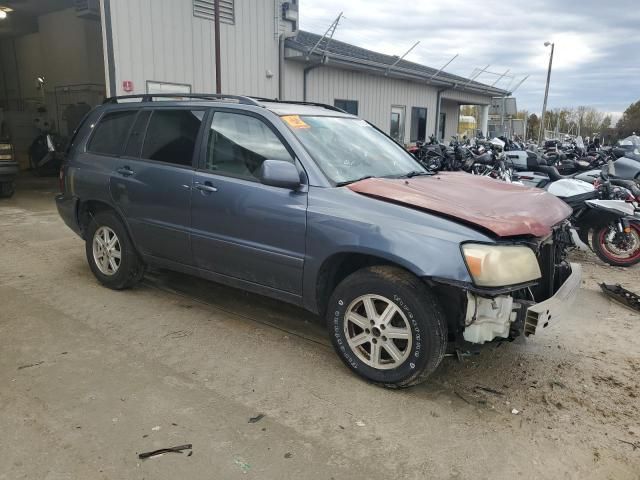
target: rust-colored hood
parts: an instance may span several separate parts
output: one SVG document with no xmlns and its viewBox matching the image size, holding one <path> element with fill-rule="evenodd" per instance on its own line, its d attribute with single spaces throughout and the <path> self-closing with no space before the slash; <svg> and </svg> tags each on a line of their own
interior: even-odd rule
<svg viewBox="0 0 640 480">
<path fill-rule="evenodd" d="M 379 199 L 414 207 L 462 221 L 490 231 L 500 237 L 524 236 L 547 237 L 551 232 L 551 227 L 569 216 L 572 211 L 564 202 L 543 190 L 521 186 L 460 172 L 446 172 L 428 177 L 416 177 L 408 179 L 391 179 L 375 178 L 359 181 L 348 186 L 352 191 Z"/>
</svg>

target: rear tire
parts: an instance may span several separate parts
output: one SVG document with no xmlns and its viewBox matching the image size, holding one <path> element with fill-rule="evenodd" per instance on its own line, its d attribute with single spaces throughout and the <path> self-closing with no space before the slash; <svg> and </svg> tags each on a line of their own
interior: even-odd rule
<svg viewBox="0 0 640 480">
<path fill-rule="evenodd" d="M 13 182 L 4 182 L 0 183 L 0 198 L 8 198 L 12 197 L 15 192 L 15 190 Z"/>
<path fill-rule="evenodd" d="M 330 335 L 336 352 L 347 366 L 357 374 L 377 384 L 393 388 L 408 387 L 422 382 L 437 368 L 444 356 L 447 344 L 447 329 L 444 315 L 435 297 L 426 285 L 411 273 L 396 267 L 386 266 L 375 266 L 360 270 L 350 275 L 337 286 L 329 301 L 326 319 Z"/>
<path fill-rule="evenodd" d="M 136 251 L 125 227 L 122 222 L 115 213 L 106 211 L 96 214 L 91 220 L 86 231 L 85 242 L 86 255 L 89 265 L 96 278 L 106 287 L 117 290 L 130 288 L 142 280 L 145 270 L 145 266 Z"/>
<path fill-rule="evenodd" d="M 629 267 L 640 262 L 640 225 L 633 223 L 630 225 L 631 233 L 625 235 L 633 235 L 633 244 L 635 248 L 628 257 L 621 256 L 609 248 L 606 239 L 610 229 L 609 225 L 599 227 L 593 230 L 591 241 L 593 251 L 602 261 L 612 266 Z"/>
</svg>

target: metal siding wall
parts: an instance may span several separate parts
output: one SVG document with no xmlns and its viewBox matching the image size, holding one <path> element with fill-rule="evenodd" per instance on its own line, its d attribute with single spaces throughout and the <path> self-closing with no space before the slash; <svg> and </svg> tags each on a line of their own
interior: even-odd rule
<svg viewBox="0 0 640 480">
<path fill-rule="evenodd" d="M 458 129 L 460 111 L 460 107 L 459 103 L 452 101 L 443 99 L 441 106 L 441 111 L 446 114 L 445 123 L 445 136 L 443 140 L 449 142 L 452 135 L 457 135 Z"/>
<path fill-rule="evenodd" d="M 214 21 L 194 17 L 192 0 L 111 0 L 111 14 L 116 76 L 117 94 L 126 94 L 122 89 L 122 80 L 130 80 L 134 82 L 135 93 L 146 92 L 146 80 L 190 84 L 193 92 L 215 92 Z M 254 95 L 275 98 L 278 92 L 278 41 L 276 32 L 290 30 L 289 23 L 283 22 L 275 23 L 275 8 L 280 8 L 280 0 L 235 0 L 235 25 L 221 24 L 221 53 L 222 87 L 225 93 Z M 273 73 L 272 78 L 266 78 L 267 69 Z"/>
<path fill-rule="evenodd" d="M 409 143 L 411 115 L 411 106 L 428 108 L 427 119 L 427 136 L 434 132 L 437 94 L 436 88 L 409 81 L 368 74 L 363 72 L 328 67 L 324 66 L 313 70 L 308 74 L 308 100 L 325 103 L 333 105 L 335 99 L 357 100 L 359 116 L 369 121 L 385 132 L 389 133 L 391 105 L 405 106 L 405 143 Z M 285 71 L 285 88 L 287 99 L 302 99 L 303 66 L 291 61 L 287 61 Z"/>
</svg>

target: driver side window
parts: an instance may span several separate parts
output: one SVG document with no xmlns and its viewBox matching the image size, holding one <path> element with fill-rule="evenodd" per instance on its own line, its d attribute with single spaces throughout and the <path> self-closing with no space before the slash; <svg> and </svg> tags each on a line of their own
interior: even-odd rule
<svg viewBox="0 0 640 480">
<path fill-rule="evenodd" d="M 252 180 L 258 180 L 257 173 L 264 160 L 282 160 L 294 163 L 292 156 L 274 132 L 260 119 L 248 115 L 225 112 L 215 112 L 211 126 L 207 146 L 207 152 L 205 160 L 205 169 L 215 173 Z"/>
</svg>

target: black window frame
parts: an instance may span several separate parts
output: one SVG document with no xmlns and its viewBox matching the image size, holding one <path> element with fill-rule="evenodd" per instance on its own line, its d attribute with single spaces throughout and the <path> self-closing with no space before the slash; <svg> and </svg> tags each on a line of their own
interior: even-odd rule
<svg viewBox="0 0 640 480">
<path fill-rule="evenodd" d="M 418 141 L 425 142 L 427 137 L 428 107 L 422 107 L 412 106 L 411 109 L 410 136 L 410 142 L 416 142 Z M 424 128 L 420 133 L 419 123 L 419 117 L 416 115 L 418 111 L 424 111 Z M 414 130 L 414 119 L 418 119 L 418 122 L 415 127 L 415 133 Z M 420 136 L 421 132 L 423 138 L 419 138 Z"/>
<path fill-rule="evenodd" d="M 134 125 L 138 116 L 139 110 L 138 108 L 124 108 L 120 109 L 110 109 L 103 112 L 96 121 L 89 136 L 88 137 L 85 146 L 85 152 L 90 154 L 115 158 L 120 158 L 122 157 L 129 139 L 130 132 Z M 134 115 L 133 120 L 126 134 L 126 142 L 121 143 L 120 153 L 116 154 L 110 153 L 98 152 L 91 149 L 91 144 L 93 141 L 97 131 L 103 121 L 109 114 L 122 113 L 124 112 L 132 112 Z"/>
<path fill-rule="evenodd" d="M 179 168 L 183 168 L 195 170 L 198 162 L 198 158 L 200 154 L 200 148 L 203 138 L 204 127 L 207 121 L 209 108 L 201 106 L 178 105 L 180 106 L 160 106 L 148 107 L 139 110 L 150 110 L 151 114 L 147 120 L 141 147 L 137 157 L 125 157 L 152 164 L 167 165 Z M 151 122 L 154 113 L 163 110 L 179 110 L 200 111 L 204 112 L 200 127 L 194 142 L 194 147 L 190 164 L 181 164 L 146 158 L 142 156 L 142 154 Z M 126 144 L 128 144 L 130 138 L 131 130 L 128 135 Z M 135 120 L 132 127 L 132 129 L 135 124 Z"/>
<path fill-rule="evenodd" d="M 143 144 L 146 137 L 147 130 L 152 113 L 152 109 L 148 108 L 142 108 L 138 110 L 138 111 L 133 123 L 130 128 L 125 142 L 122 154 L 120 156 L 121 158 L 140 159 Z M 143 128 L 141 135 L 142 140 L 138 148 L 138 155 L 127 155 L 127 150 L 131 141 L 133 132 L 141 114 L 149 113 Z"/>
<path fill-rule="evenodd" d="M 338 108 L 339 108 L 347 113 L 357 116 L 358 116 L 359 108 L 359 101 L 357 100 L 341 99 L 338 98 L 334 99 L 334 106 Z M 355 113 L 352 112 L 348 110 L 347 105 L 350 104 L 355 105 Z M 344 102 L 344 109 L 343 106 L 337 105 L 338 102 Z"/>
<path fill-rule="evenodd" d="M 211 132 L 211 126 L 216 112 L 230 113 L 252 117 L 264 123 L 275 135 L 280 141 L 291 156 L 294 164 L 299 172 L 304 172 L 304 167 L 293 149 L 276 127 L 270 120 L 264 116 L 257 113 L 242 109 L 227 108 L 221 107 L 215 107 L 210 109 L 204 120 L 199 156 L 196 167 L 196 171 L 227 178 L 231 178 L 245 181 L 260 185 L 262 185 L 256 177 L 250 178 L 240 175 L 235 175 L 231 173 L 218 170 L 211 170 L 206 168 L 206 164 L 208 145 Z"/>
</svg>

